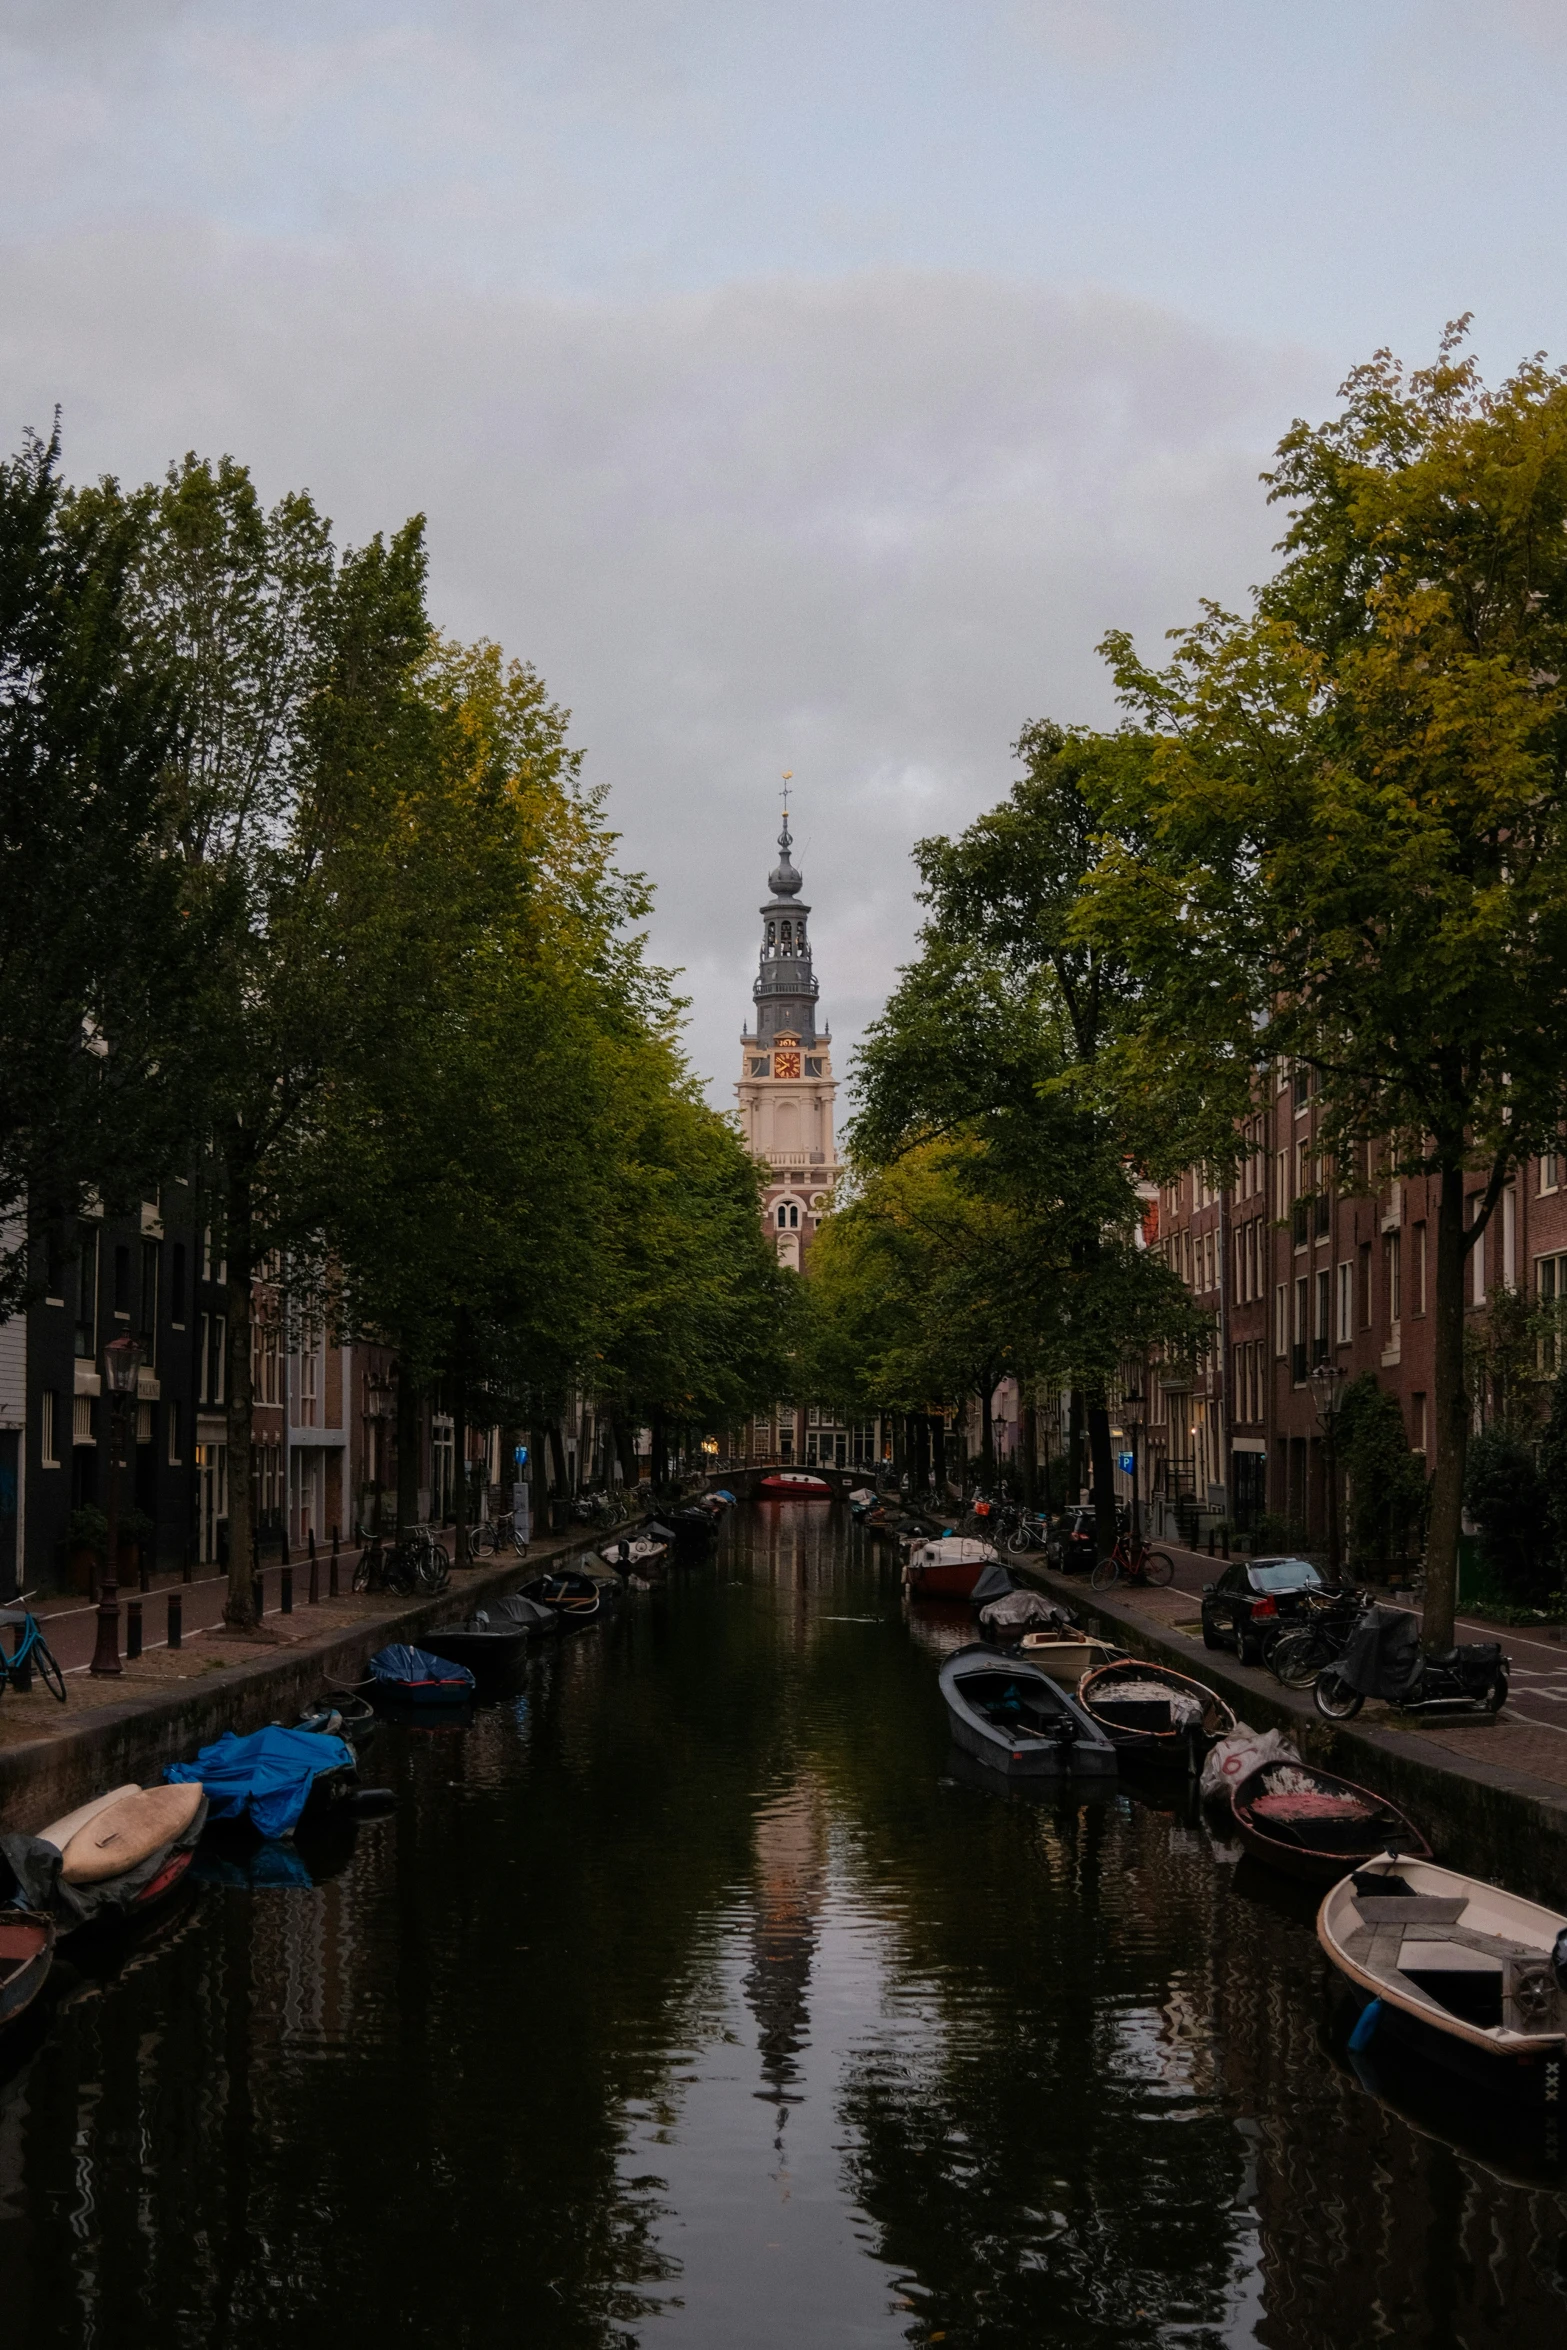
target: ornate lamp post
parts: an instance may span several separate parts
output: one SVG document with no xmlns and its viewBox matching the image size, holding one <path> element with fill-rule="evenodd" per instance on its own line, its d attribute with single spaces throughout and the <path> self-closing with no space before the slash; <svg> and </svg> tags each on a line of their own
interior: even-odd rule
<svg viewBox="0 0 1567 2350">
<path fill-rule="evenodd" d="M 104 1347 L 104 1369 L 110 1404 L 106 1558 L 100 1592 L 96 1646 L 90 1669 L 94 1675 L 119 1675 L 122 1669 L 119 1651 L 118 1583 L 119 1483 L 124 1402 L 135 1390 L 141 1349 L 137 1338 L 124 1335 Z"/>
<path fill-rule="evenodd" d="M 1314 1408 L 1324 1438 L 1328 1512 L 1329 1579 L 1337 1584 L 1341 1573 L 1341 1545 L 1336 1457 L 1336 1425 L 1346 1374 L 1338 1363 L 1325 1359 L 1313 1368 L 1310 1377 Z"/>
<path fill-rule="evenodd" d="M 1125 1392 L 1122 1401 L 1132 1461 L 1131 1482 L 1131 1531 L 1134 1544 L 1142 1539 L 1143 1523 L 1140 1493 L 1141 1467 L 1139 1438 L 1146 1399 L 1145 1389 L 1141 1388 Z"/>
</svg>

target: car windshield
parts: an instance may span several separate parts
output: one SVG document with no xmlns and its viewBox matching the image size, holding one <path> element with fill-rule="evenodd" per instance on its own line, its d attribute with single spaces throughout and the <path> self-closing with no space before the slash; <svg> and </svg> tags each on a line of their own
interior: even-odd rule
<svg viewBox="0 0 1567 2350">
<path fill-rule="evenodd" d="M 1250 1570 L 1252 1583 L 1255 1589 L 1267 1594 L 1311 1587 L 1320 1587 L 1321 1579 L 1316 1568 L 1307 1559 L 1289 1558 L 1256 1563 Z"/>
</svg>

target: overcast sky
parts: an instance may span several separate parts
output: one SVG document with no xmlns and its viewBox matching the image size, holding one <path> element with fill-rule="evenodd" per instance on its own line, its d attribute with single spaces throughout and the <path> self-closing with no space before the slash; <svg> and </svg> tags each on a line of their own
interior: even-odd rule
<svg viewBox="0 0 1567 2350">
<path fill-rule="evenodd" d="M 1022 724 L 1113 717 L 1094 643 L 1110 624 L 1133 627 L 1148 650 L 1206 594 L 1234 601 L 1265 571 L 1275 529 L 1255 476 L 1292 415 L 1324 416 L 1346 367 L 1382 343 L 1423 361 L 1447 319 L 1469 309 L 1488 371 L 1541 347 L 1563 359 L 1567 5 L 1553 0 L 434 0 L 0 0 L 0 422 L 7 442 L 63 405 L 68 470 L 146 478 L 188 447 L 247 460 L 267 494 L 307 484 L 350 540 L 427 512 L 437 619 L 531 659 L 567 705 L 633 862 L 657 882 L 656 949 L 686 970 L 696 1065 L 729 1102 L 783 768 L 795 770 L 796 836 L 840 1065 L 913 941 L 909 843 L 960 824 L 1005 793 Z"/>
</svg>

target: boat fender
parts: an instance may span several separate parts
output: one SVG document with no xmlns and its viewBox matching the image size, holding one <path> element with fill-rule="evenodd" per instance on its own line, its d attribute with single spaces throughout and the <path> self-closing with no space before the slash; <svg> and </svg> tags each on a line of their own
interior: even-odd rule
<svg viewBox="0 0 1567 2350">
<path fill-rule="evenodd" d="M 1348 2046 L 1350 2053 L 1359 2055 L 1368 2047 L 1376 2031 L 1383 2012 L 1383 2001 L 1379 1998 L 1373 1998 L 1359 2016 L 1350 2036 Z"/>
<path fill-rule="evenodd" d="M 1557 1985 L 1562 1991 L 1567 1991 L 1567 1927 L 1558 1932 L 1552 1951 L 1552 1965 Z"/>
</svg>

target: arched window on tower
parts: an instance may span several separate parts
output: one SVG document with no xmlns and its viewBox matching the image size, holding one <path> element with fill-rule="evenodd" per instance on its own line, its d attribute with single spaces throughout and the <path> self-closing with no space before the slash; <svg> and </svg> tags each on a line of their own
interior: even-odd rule
<svg viewBox="0 0 1567 2350">
<path fill-rule="evenodd" d="M 777 1210 L 777 1219 L 778 1227 L 781 1231 L 787 1227 L 787 1205 L 783 1202 L 779 1202 Z"/>
<path fill-rule="evenodd" d="M 769 950 L 776 944 L 776 925 L 770 921 L 767 926 L 766 939 Z"/>
<path fill-rule="evenodd" d="M 792 932 L 791 922 L 786 918 L 781 925 L 781 943 L 784 951 L 788 952 L 790 948 Z"/>
<path fill-rule="evenodd" d="M 796 947 L 798 952 L 804 954 L 806 943 L 806 934 L 804 921 L 802 920 L 797 924 L 796 935 Z"/>
<path fill-rule="evenodd" d="M 791 1202 L 789 1206 L 789 1223 L 791 1228 L 797 1229 L 799 1225 L 799 1213 L 798 1204 Z"/>
</svg>

